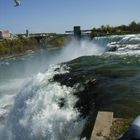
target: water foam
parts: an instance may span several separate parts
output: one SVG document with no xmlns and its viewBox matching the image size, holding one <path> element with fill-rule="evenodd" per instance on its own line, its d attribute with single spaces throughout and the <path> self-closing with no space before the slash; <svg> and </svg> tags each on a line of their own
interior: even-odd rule
<svg viewBox="0 0 140 140">
<path fill-rule="evenodd" d="M 19 95 L 15 98 L 16 93 L 13 89 L 19 90 L 16 83 L 10 84 L 13 87 L 11 88 L 4 85 L 0 86 L 0 90 L 3 91 L 7 88 L 9 91 L 6 90 L 7 94 L 9 94 L 8 92 L 12 90 L 14 94 L 6 96 L 1 100 L 2 104 L 0 109 L 1 110 L 0 115 L 6 117 L 7 122 L 0 136 L 5 140 L 34 140 L 38 139 L 63 140 L 76 139 L 80 134 L 83 128 L 85 121 L 79 118 L 79 113 L 74 107 L 74 106 L 78 99 L 73 95 L 74 89 L 64 86 L 62 86 L 58 83 L 50 81 L 55 74 L 60 73 L 65 73 L 69 71 L 64 69 L 59 66 L 53 66 L 48 69 L 46 73 L 40 73 L 26 86 L 22 89 Z M 33 72 L 36 68 L 38 71 L 46 69 L 46 65 L 55 64 L 62 62 L 71 60 L 81 56 L 90 55 L 100 55 L 105 52 L 105 48 L 100 46 L 96 44 L 92 41 L 86 40 L 76 41 L 78 40 L 72 40 L 72 42 L 64 47 L 64 48 L 55 55 L 50 56 L 50 59 L 44 52 L 42 56 L 38 57 L 28 64 L 28 60 L 26 63 L 26 59 L 24 59 L 26 67 L 29 65 L 29 69 L 27 67 L 27 76 L 30 71 Z M 59 107 L 63 100 L 64 104 L 62 108 Z M 56 67 L 60 69 L 59 71 L 55 71 Z M 38 65 L 35 68 L 34 65 Z M 37 62 L 39 58 L 39 63 Z M 4 66 L 2 61 L 2 66 Z M 31 68 L 31 63 L 33 64 Z M 4 100 L 5 104 L 3 104 Z"/>
<path fill-rule="evenodd" d="M 49 64 L 56 64 L 62 62 L 70 61 L 71 60 L 82 56 L 93 55 L 100 55 L 104 53 L 105 52 L 105 48 L 101 46 L 94 43 L 93 41 L 89 40 L 74 40 L 74 38 L 71 42 L 61 49 L 61 50 L 56 56 L 52 56 L 49 60 Z M 45 61 L 46 63 L 46 58 Z"/>
<path fill-rule="evenodd" d="M 52 79 L 55 74 L 61 74 L 69 72 L 68 68 L 65 66 L 56 65 L 58 66 L 52 66 L 44 73 L 40 73 L 30 82 L 24 87 L 20 94 L 16 97 L 14 106 L 8 116 L 7 123 L 1 135 L 1 139 L 8 140 L 47 140 L 72 140 L 77 139 L 81 132 L 83 128 L 85 121 L 78 116 L 80 115 L 78 111 L 74 106 L 78 99 L 72 94 L 76 91 L 74 89 L 69 87 L 60 85 L 60 83 L 52 81 Z M 63 105 L 60 107 L 61 102 Z"/>
<path fill-rule="evenodd" d="M 73 40 L 72 42 L 65 47 L 62 51 L 61 55 L 63 55 L 65 61 L 66 60 L 71 60 L 81 56 L 94 55 L 100 55 L 104 53 L 105 52 L 105 48 L 101 46 L 96 44 L 92 41 L 86 40 L 76 41 L 78 40 Z"/>
<path fill-rule="evenodd" d="M 120 40 L 112 42 L 109 42 L 107 45 L 107 51 L 109 51 L 113 54 L 123 55 L 124 54 L 133 55 L 140 54 L 140 37 L 139 33 L 138 35 L 134 35 L 134 34 L 132 35 L 126 35 L 120 36 L 121 38 Z M 118 37 L 117 35 L 116 38 Z M 113 38 L 115 39 L 114 36 Z"/>
</svg>

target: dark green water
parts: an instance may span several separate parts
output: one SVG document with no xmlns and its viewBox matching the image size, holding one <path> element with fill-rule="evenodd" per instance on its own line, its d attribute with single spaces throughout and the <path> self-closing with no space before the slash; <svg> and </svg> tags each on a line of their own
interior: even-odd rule
<svg viewBox="0 0 140 140">
<path fill-rule="evenodd" d="M 33 140 L 43 139 L 58 140 L 70 140 L 74 139 L 78 140 L 82 137 L 90 137 L 91 132 L 96 115 L 98 111 L 113 111 L 115 117 L 134 118 L 140 114 L 140 44 L 140 35 L 132 35 L 130 36 L 123 36 L 96 38 L 91 42 L 88 41 L 74 42 L 63 49 L 49 52 L 42 52 L 7 60 L 2 60 L 0 68 L 0 94 L 5 97 L 0 99 L 1 115 L 7 123 L 0 127 L 1 130 L 4 128 L 5 133 L 2 131 L 0 133 L 5 140 L 9 140 L 10 137 L 13 136 L 10 140 Z M 60 62 L 60 65 L 49 67 L 50 64 L 56 64 Z M 23 81 L 26 81 L 26 86 L 23 86 Z M 2 82 L 7 79 L 9 82 Z M 8 110 L 6 106 L 10 106 Z M 27 81 L 31 78 L 30 82 Z"/>
<path fill-rule="evenodd" d="M 98 111 L 110 111 L 114 112 L 114 117 L 125 118 L 134 118 L 140 114 L 140 60 L 140 56 L 134 56 L 136 55 L 131 56 L 125 55 L 120 56 L 118 55 L 103 55 L 101 56 L 87 56 L 81 57 L 72 61 L 66 64 L 70 67 L 70 73 L 62 75 L 57 75 L 53 78 L 57 81 L 61 82 L 62 85 L 66 85 L 71 87 L 75 87 L 77 92 L 73 94 L 79 98 L 75 106 L 81 113 L 83 117 L 88 117 L 88 119 L 82 134 L 83 138 L 85 136 L 90 139 L 90 135 L 93 128 L 93 124 L 95 120 Z"/>
<path fill-rule="evenodd" d="M 68 74 L 56 76 L 56 80 L 61 81 L 61 83 L 72 87 L 78 83 L 82 87 L 83 85 L 84 89 L 83 91 L 82 91 L 84 95 L 83 100 L 87 98 L 87 105 L 89 105 L 88 109 L 103 110 L 108 111 L 112 111 L 114 112 L 116 117 L 134 117 L 139 114 L 140 114 L 140 107 L 139 109 L 140 103 L 140 56 L 134 56 L 136 55 L 131 56 L 125 55 L 120 56 L 116 55 L 103 55 L 101 56 L 93 56 L 81 57 L 72 61 L 66 64 L 70 67 L 70 73 Z M 81 97 L 79 92 L 76 94 Z"/>
</svg>

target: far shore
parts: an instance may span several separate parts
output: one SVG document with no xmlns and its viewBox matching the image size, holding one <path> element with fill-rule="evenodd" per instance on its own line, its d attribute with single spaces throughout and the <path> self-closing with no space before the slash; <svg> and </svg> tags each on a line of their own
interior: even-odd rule
<svg viewBox="0 0 140 140">
<path fill-rule="evenodd" d="M 31 50 L 27 50 L 26 52 L 17 54 L 8 55 L 4 56 L 0 56 L 0 60 L 9 59 L 16 57 L 23 56 L 29 54 L 35 53 L 35 51 Z"/>
</svg>

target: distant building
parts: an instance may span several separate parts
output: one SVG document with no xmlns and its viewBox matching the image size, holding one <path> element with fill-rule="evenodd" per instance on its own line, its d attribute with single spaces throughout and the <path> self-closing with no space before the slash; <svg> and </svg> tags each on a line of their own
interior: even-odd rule
<svg viewBox="0 0 140 140">
<path fill-rule="evenodd" d="M 5 31 L 1 31 L 0 29 L 0 39 L 6 39 L 11 38 L 12 34 L 12 33 L 7 30 Z"/>
</svg>

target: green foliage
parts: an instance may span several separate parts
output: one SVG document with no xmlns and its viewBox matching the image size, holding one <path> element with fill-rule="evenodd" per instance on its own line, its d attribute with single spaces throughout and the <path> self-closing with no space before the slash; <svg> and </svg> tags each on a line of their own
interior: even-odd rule
<svg viewBox="0 0 140 140">
<path fill-rule="evenodd" d="M 110 137 L 105 140 L 115 140 L 119 137 L 126 132 L 131 123 L 132 123 L 133 119 L 129 118 L 130 119 L 116 119 L 113 123 L 112 127 L 111 128 Z"/>
<path fill-rule="evenodd" d="M 0 42 L 0 56 L 11 55 L 15 54 L 24 53 L 29 50 L 35 50 L 39 48 L 40 48 L 40 46 L 36 40 L 32 38 L 24 38 L 20 37 L 20 38 L 9 40 L 11 39 L 6 39 Z"/>
<path fill-rule="evenodd" d="M 7 54 L 10 54 L 10 49 L 9 49 L 6 47 L 1 43 L 0 44 L 0 56 Z"/>
<path fill-rule="evenodd" d="M 48 46 L 49 47 L 53 47 L 51 48 L 56 47 L 61 47 L 65 46 L 69 41 L 70 43 L 70 37 L 55 35 L 54 37 L 53 35 L 53 37 L 49 39 L 47 37 L 46 41 L 45 41 Z"/>
<path fill-rule="evenodd" d="M 36 50 L 42 48 L 39 44 L 35 38 L 29 38 L 19 37 L 15 39 L 10 40 L 12 39 L 6 39 L 0 42 L 0 57 L 3 56 L 8 55 L 12 55 L 17 54 L 24 53 L 29 50 Z M 57 35 L 53 33 L 51 34 L 49 34 L 44 41 L 44 43 L 48 45 L 50 47 L 62 47 L 66 45 L 70 40 L 70 37 L 63 36 L 61 35 Z"/>
<path fill-rule="evenodd" d="M 94 36 L 99 36 L 114 35 L 118 35 L 131 34 L 135 34 L 140 33 L 140 23 L 135 23 L 137 22 L 133 21 L 128 25 L 122 25 L 114 27 L 113 27 L 109 25 L 105 25 L 107 26 L 102 25 L 101 27 L 97 28 L 93 28 L 91 34 L 91 38 L 96 37 Z"/>
</svg>

